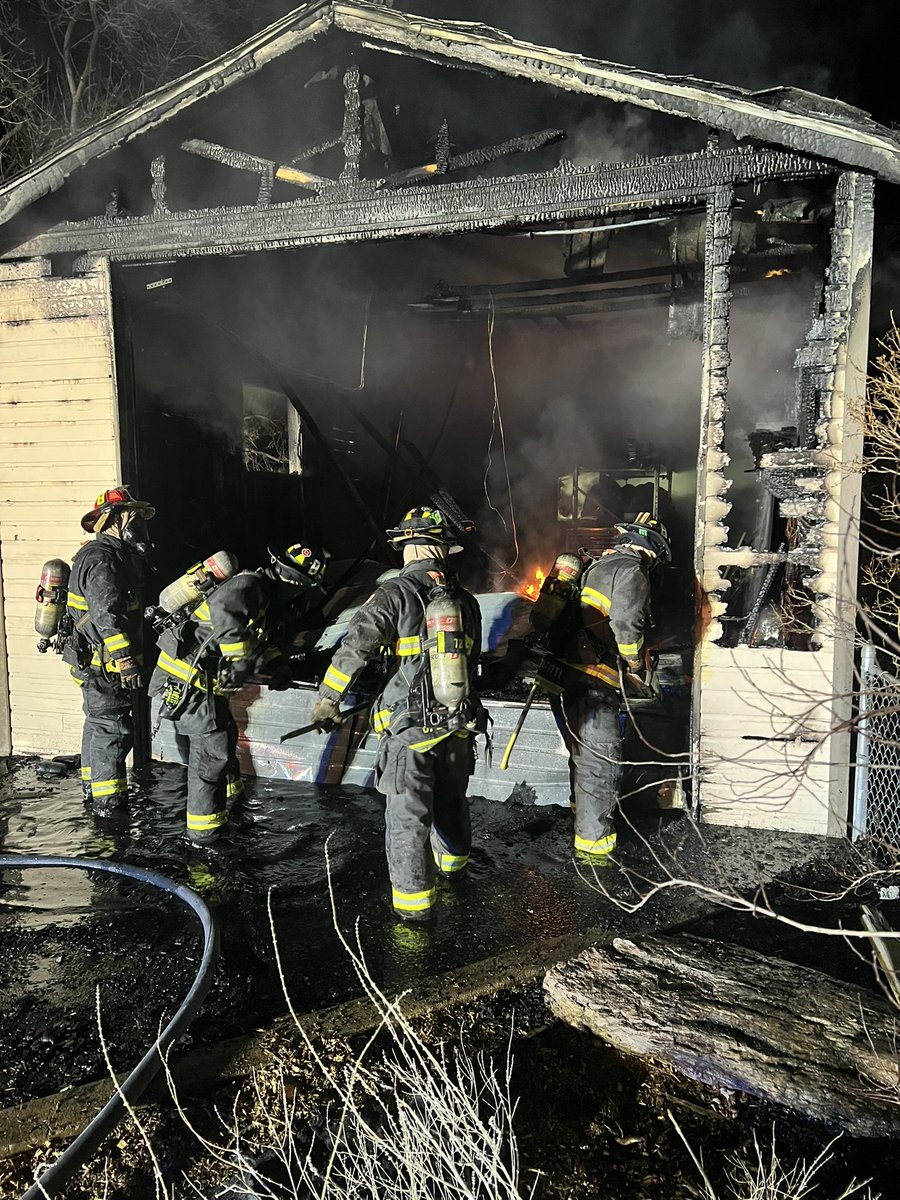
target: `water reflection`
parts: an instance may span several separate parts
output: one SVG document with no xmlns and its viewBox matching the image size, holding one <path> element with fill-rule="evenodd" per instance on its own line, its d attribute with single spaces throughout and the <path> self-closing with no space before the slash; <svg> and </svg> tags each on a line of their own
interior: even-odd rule
<svg viewBox="0 0 900 1200">
<path fill-rule="evenodd" d="M 147 867 L 193 887 L 215 908 L 221 925 L 223 950 L 215 987 L 190 1038 L 210 1042 L 255 1029 L 286 1009 L 270 932 L 269 903 L 287 986 L 296 1010 L 309 1011 L 361 994 L 360 984 L 335 932 L 324 862 L 327 841 L 337 922 L 351 941 L 358 935 L 373 979 L 390 994 L 505 951 L 627 920 L 580 878 L 571 857 L 572 819 L 568 810 L 472 800 L 475 847 L 468 870 L 438 883 L 439 902 L 433 927 L 398 925 L 391 908 L 383 842 L 383 800 L 373 792 L 269 779 L 247 779 L 247 798 L 235 812 L 225 847 L 198 849 L 184 838 L 184 770 L 173 764 L 153 764 L 134 782 L 126 807 L 109 818 L 97 818 L 85 807 L 76 770 L 52 785 L 38 784 L 31 766 L 18 767 L 0 786 L 0 831 L 4 851 L 118 859 Z M 123 1004 L 144 1005 L 157 1022 L 161 1006 L 177 1002 L 190 982 L 198 936 L 189 920 L 156 896 L 110 878 L 71 871 L 6 872 L 0 883 L 0 1028 L 22 1021 L 52 1024 L 64 1010 L 70 1023 L 91 1026 L 93 980 L 112 980 Z M 72 1064 L 45 1064 L 41 1092 L 68 1083 Z M 63 964 L 55 961 L 65 940 L 77 946 L 78 979 L 71 971 L 75 958 L 63 947 Z M 87 1079 L 103 1073 L 99 1061 L 85 1068 Z M 635 841 L 630 852 L 649 858 Z M 139 1019 L 133 1014 L 132 1044 Z"/>
</svg>

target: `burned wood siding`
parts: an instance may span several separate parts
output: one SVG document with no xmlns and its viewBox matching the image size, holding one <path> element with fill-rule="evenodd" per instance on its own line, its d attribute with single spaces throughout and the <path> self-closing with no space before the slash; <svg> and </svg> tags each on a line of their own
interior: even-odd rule
<svg viewBox="0 0 900 1200">
<path fill-rule="evenodd" d="M 707 439 L 700 455 L 705 467 L 699 505 L 697 568 L 705 602 L 695 681 L 694 744 L 701 813 L 710 822 L 840 835 L 846 833 L 851 730 L 862 441 L 860 421 L 865 392 L 871 273 L 873 219 L 872 178 L 845 171 L 837 183 L 831 257 L 822 308 L 797 359 L 813 376 L 822 401 L 815 445 L 807 450 L 778 451 L 762 459 L 764 471 L 781 471 L 779 499 L 783 516 L 803 516 L 809 533 L 794 554 L 817 572 L 809 581 L 816 598 L 814 648 L 809 651 L 720 646 L 725 568 L 743 569 L 778 557 L 746 549 L 732 550 L 724 544 L 728 513 L 720 431 L 728 405 L 716 405 L 716 389 L 706 389 L 704 423 Z M 708 342 L 715 351 L 714 308 L 708 316 Z"/>
<path fill-rule="evenodd" d="M 4 606 L 3 635 L 7 656 L 13 751 L 76 752 L 80 745 L 81 709 L 79 692 L 64 664 L 55 654 L 39 655 L 33 630 L 34 597 L 42 562 L 57 555 L 70 562 L 81 541 L 79 520 L 99 490 L 118 481 L 118 445 L 109 274 L 106 262 L 77 278 L 52 278 L 47 259 L 0 265 L 0 553 Z"/>
</svg>

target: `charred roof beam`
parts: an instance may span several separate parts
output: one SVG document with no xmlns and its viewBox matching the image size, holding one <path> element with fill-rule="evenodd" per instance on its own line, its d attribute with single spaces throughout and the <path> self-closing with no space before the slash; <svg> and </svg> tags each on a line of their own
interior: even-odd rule
<svg viewBox="0 0 900 1200">
<path fill-rule="evenodd" d="M 481 167 L 508 155 L 531 152 L 565 138 L 565 131 L 558 129 L 545 129 L 532 134 L 510 139 L 502 143 L 472 150 L 456 155 L 450 155 L 443 161 L 440 153 L 436 154 L 434 162 L 396 173 L 385 180 L 383 187 L 397 187 L 412 183 L 419 183 L 450 172 L 475 167 Z"/>
<path fill-rule="evenodd" d="M 356 185 L 323 187 L 318 196 L 260 207 L 253 205 L 184 211 L 158 216 L 99 216 L 82 222 L 64 223 L 25 242 L 4 247 L 0 259 L 59 254 L 100 255 L 117 261 L 148 260 L 156 256 L 221 254 L 323 243 L 475 231 L 485 229 L 523 229 L 557 220 L 575 220 L 698 203 L 713 187 L 774 179 L 795 179 L 834 174 L 834 165 L 792 152 L 765 147 L 730 149 L 583 168 L 566 164 L 546 172 L 454 182 L 427 188 L 376 189 L 374 181 L 360 180 Z"/>
<path fill-rule="evenodd" d="M 282 181 L 298 187 L 313 189 L 326 184 L 332 184 L 334 181 L 265 158 L 200 139 L 189 139 L 181 143 L 181 149 L 191 154 L 209 159 L 235 170 L 255 172 L 260 176 L 261 184 L 270 179 Z"/>
</svg>

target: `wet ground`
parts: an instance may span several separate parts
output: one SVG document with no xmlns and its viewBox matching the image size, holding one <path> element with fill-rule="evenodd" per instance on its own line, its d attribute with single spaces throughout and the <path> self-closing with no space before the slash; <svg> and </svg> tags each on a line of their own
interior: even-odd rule
<svg viewBox="0 0 900 1200">
<path fill-rule="evenodd" d="M 85 808 L 76 769 L 58 781 L 37 778 L 34 762 L 24 761 L 0 782 L 0 843 L 4 852 L 112 858 L 146 867 L 188 884 L 204 895 L 219 916 L 223 949 L 213 990 L 185 1043 L 207 1045 L 263 1026 L 286 1009 L 273 952 L 266 898 L 271 906 L 286 981 L 296 1011 L 312 1011 L 359 994 L 359 985 L 335 935 L 326 884 L 324 846 L 327 841 L 339 921 L 346 930 L 357 924 L 373 977 L 390 993 L 509 951 L 576 935 L 595 937 L 672 926 L 700 916 L 709 906 L 690 891 L 668 892 L 631 916 L 587 885 L 571 860 L 571 816 L 567 810 L 472 799 L 475 849 L 465 874 L 442 882 L 437 924 L 427 936 L 397 925 L 389 908 L 381 800 L 374 792 L 265 780 L 247 780 L 248 799 L 236 817 L 227 854 L 194 849 L 183 838 L 184 773 L 180 767 L 155 763 L 133 789 L 127 808 L 112 818 L 98 819 Z M 56 869 L 5 872 L 0 890 L 0 1107 L 103 1076 L 94 1001 L 98 985 L 104 1033 L 117 1068 L 134 1062 L 190 987 L 200 948 L 199 926 L 178 902 L 108 876 Z M 633 899 L 627 872 L 657 880 L 667 871 L 743 888 L 781 877 L 840 851 L 822 839 L 695 826 L 682 816 L 650 814 L 621 831 L 619 858 L 628 870 L 607 872 L 602 879 L 613 895 Z M 822 874 L 834 885 L 834 869 L 824 864 Z"/>
</svg>

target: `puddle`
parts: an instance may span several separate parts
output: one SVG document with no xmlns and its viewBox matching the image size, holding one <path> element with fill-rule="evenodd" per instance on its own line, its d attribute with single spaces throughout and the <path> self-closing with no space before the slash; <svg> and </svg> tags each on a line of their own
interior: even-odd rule
<svg viewBox="0 0 900 1200">
<path fill-rule="evenodd" d="M 5 852 L 116 859 L 151 869 L 200 891 L 215 910 L 222 932 L 222 955 L 213 989 L 184 1044 L 208 1044 L 261 1027 L 285 1010 L 266 907 L 270 900 L 285 977 L 297 1012 L 314 1010 L 359 995 L 359 985 L 334 932 L 326 882 L 324 848 L 327 839 L 338 918 L 344 930 L 358 928 L 371 974 L 390 993 L 507 951 L 597 929 L 608 934 L 663 928 L 698 917 L 705 906 L 690 892 L 667 893 L 632 917 L 586 886 L 571 859 L 572 817 L 567 809 L 472 799 L 475 846 L 469 868 L 453 881 L 441 881 L 437 923 L 431 932 L 397 925 L 392 915 L 383 845 L 383 803 L 375 792 L 274 780 L 246 780 L 248 796 L 232 827 L 232 853 L 195 850 L 184 840 L 184 770 L 161 763 L 147 768 L 124 810 L 111 819 L 96 819 L 84 805 L 76 770 L 59 781 L 41 781 L 26 761 L 0 783 L 0 843 Z M 190 987 L 199 953 L 200 928 L 179 902 L 115 877 L 60 869 L 5 871 L 0 892 L 0 1106 L 104 1075 L 96 1024 L 95 991 L 99 984 L 104 1032 L 116 1068 L 134 1063 Z M 822 853 L 829 843 L 809 837 L 704 827 L 702 838 L 685 818 L 653 817 L 621 837 L 620 858 L 631 870 L 658 878 L 658 858 L 698 877 L 746 885 L 775 876 Z M 627 877 L 613 870 L 609 887 L 628 897 Z"/>
</svg>

